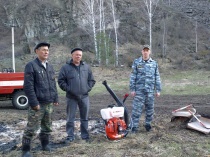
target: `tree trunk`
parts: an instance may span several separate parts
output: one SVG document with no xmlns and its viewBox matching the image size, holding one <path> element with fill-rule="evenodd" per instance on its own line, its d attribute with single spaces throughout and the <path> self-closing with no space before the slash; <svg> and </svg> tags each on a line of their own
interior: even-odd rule
<svg viewBox="0 0 210 157">
<path fill-rule="evenodd" d="M 118 64 L 118 40 L 117 31 L 117 27 L 115 18 L 115 14 L 113 0 L 111 0 L 112 6 L 112 12 L 114 23 L 115 37 L 115 66 L 118 66 L 119 62 Z"/>
</svg>

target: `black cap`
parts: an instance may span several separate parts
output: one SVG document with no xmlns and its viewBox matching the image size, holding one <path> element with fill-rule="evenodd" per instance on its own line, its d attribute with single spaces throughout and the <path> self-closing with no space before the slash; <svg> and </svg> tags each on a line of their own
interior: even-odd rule
<svg viewBox="0 0 210 157">
<path fill-rule="evenodd" d="M 42 43 L 39 43 L 35 46 L 34 51 L 35 51 L 39 48 L 43 46 L 47 46 L 49 49 L 50 45 L 51 44 L 44 42 L 40 42 Z"/>
<path fill-rule="evenodd" d="M 82 48 L 75 48 L 71 50 L 71 54 L 74 52 L 80 50 L 78 51 L 83 51 Z"/>
</svg>

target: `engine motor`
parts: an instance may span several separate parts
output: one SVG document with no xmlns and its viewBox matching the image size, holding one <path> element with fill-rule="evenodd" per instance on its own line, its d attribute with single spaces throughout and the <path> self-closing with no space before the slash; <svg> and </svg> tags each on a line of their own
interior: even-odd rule
<svg viewBox="0 0 210 157">
<path fill-rule="evenodd" d="M 105 122 L 105 131 L 106 135 L 109 140 L 118 140 L 124 137 L 128 134 L 127 127 L 126 123 L 125 122 L 123 117 L 124 115 L 124 107 L 109 107 L 105 109 L 101 109 L 101 115 L 103 119 Z"/>
</svg>

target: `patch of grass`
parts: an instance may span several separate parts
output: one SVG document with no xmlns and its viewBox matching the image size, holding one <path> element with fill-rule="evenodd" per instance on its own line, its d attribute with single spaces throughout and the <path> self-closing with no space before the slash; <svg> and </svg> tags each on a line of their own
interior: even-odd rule
<svg viewBox="0 0 210 157">
<path fill-rule="evenodd" d="M 128 87 L 129 85 L 127 80 L 114 80 L 116 81 L 111 81 L 107 82 L 108 86 L 115 92 L 116 91 L 122 91 L 129 92 L 129 88 Z M 105 89 L 107 88 L 101 83 L 96 83 L 94 87 L 90 93 L 90 95 L 98 94 L 103 93 L 109 92 Z"/>
<path fill-rule="evenodd" d="M 162 94 L 177 95 L 205 95 L 209 93 L 210 91 L 210 87 L 208 86 L 199 86 L 195 84 L 191 84 L 193 85 L 185 85 L 179 86 L 177 85 L 176 87 L 172 86 L 168 86 L 164 88 L 163 89 Z"/>
<path fill-rule="evenodd" d="M 162 157 L 175 156 L 181 156 L 182 154 L 181 147 L 180 143 L 178 143 L 174 141 L 172 141 L 171 143 L 170 141 L 170 145 L 167 141 L 167 143 L 163 142 L 162 143 L 158 143 L 158 145 L 156 144 L 154 148 L 158 153 L 159 151 L 159 155 Z"/>
<path fill-rule="evenodd" d="M 209 93 L 210 93 L 210 86 L 209 88 L 210 82 L 210 76 L 208 71 L 204 71 L 200 70 L 198 71 L 175 71 L 161 74 L 162 82 L 162 88 L 163 86 L 162 94 L 179 95 L 205 95 Z"/>
<path fill-rule="evenodd" d="M 58 94 L 59 96 L 65 96 L 65 91 L 64 91 L 59 87 L 58 83 L 56 84 L 57 85 L 57 91 L 58 91 Z M 57 81 L 56 81 L 57 82 Z"/>
<path fill-rule="evenodd" d="M 210 93 L 210 75 L 208 71 L 198 70 L 200 71 L 191 70 L 193 71 L 173 71 L 165 72 L 161 73 L 162 86 L 162 90 L 161 95 L 167 95 L 165 94 L 176 95 L 205 95 L 209 93 Z M 114 74 L 112 73 L 113 74 L 108 77 L 110 78 L 106 78 L 107 82 L 107 83 L 111 89 L 115 92 L 116 91 L 125 91 L 125 93 L 129 93 L 129 76 L 116 77 L 118 79 L 114 79 L 116 78 Z M 90 95 L 105 93 L 107 92 L 106 88 L 105 87 L 102 83 L 102 81 L 100 81 L 96 80 L 96 84 L 95 85 L 90 93 Z M 65 92 L 63 91 L 58 87 L 58 94 L 64 96 Z M 108 74 L 104 73 L 104 77 Z"/>
</svg>

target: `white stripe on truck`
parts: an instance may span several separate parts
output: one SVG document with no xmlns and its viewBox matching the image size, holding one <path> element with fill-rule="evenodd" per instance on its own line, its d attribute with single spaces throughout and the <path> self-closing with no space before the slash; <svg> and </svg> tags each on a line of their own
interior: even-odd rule
<svg viewBox="0 0 210 157">
<path fill-rule="evenodd" d="M 21 80 L 19 81 L 0 81 L 0 86 L 23 86 L 23 82 L 25 81 Z"/>
</svg>

